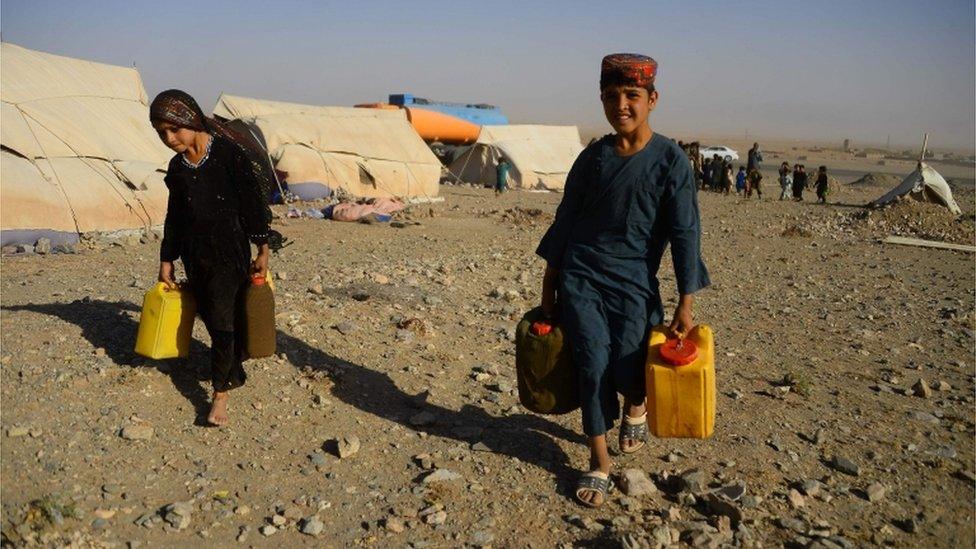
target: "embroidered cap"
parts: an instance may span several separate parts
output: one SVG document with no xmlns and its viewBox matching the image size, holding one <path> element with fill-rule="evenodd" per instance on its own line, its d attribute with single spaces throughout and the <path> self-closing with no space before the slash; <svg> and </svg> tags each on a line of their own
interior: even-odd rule
<svg viewBox="0 0 976 549">
<path fill-rule="evenodd" d="M 639 54 L 623 53 L 609 54 L 603 58 L 601 67 L 600 88 L 603 89 L 611 85 L 626 86 L 634 86 L 646 88 L 654 84 L 658 65 L 656 61 L 651 57 Z"/>
</svg>

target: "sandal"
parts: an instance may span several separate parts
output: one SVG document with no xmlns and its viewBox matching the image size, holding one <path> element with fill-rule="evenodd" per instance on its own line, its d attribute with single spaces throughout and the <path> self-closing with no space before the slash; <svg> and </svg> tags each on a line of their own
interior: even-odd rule
<svg viewBox="0 0 976 549">
<path fill-rule="evenodd" d="M 590 508 L 597 508 L 607 501 L 607 497 L 614 487 L 614 483 L 607 474 L 597 470 L 589 472 L 581 476 L 576 485 L 575 496 L 578 502 L 583 505 Z M 601 496 L 599 503 L 595 503 L 582 499 L 583 492 L 598 492 Z"/>
<path fill-rule="evenodd" d="M 624 454 L 632 454 L 643 448 L 648 440 L 647 412 L 638 417 L 630 417 L 625 412 L 620 428 L 619 440 L 618 441 L 620 452 Z M 638 442 L 627 449 L 624 448 L 624 441 L 627 439 Z"/>
</svg>

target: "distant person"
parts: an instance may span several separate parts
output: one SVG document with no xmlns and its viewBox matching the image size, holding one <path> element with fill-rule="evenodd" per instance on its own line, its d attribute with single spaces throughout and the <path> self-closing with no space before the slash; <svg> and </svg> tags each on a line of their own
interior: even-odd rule
<svg viewBox="0 0 976 549">
<path fill-rule="evenodd" d="M 753 146 L 748 152 L 747 171 L 750 171 L 754 169 L 758 170 L 761 169 L 761 164 L 763 160 L 762 154 L 759 148 L 759 144 L 756 142 Z"/>
<path fill-rule="evenodd" d="M 666 320 L 656 277 L 663 254 L 669 243 L 679 297 L 670 325 L 671 337 L 684 337 L 694 325 L 692 314 L 693 293 L 709 285 L 709 275 L 701 257 L 701 230 L 697 197 L 690 161 L 671 139 L 652 131 L 647 118 L 657 105 L 658 94 L 654 86 L 657 63 L 647 56 L 617 53 L 603 58 L 600 85 L 604 114 L 615 132 L 581 152 L 567 178 L 564 194 L 552 224 L 535 251 L 547 261 L 542 288 L 542 311 L 548 317 L 558 316 L 571 346 L 578 374 L 583 428 L 590 449 L 588 472 L 580 477 L 573 492 L 580 504 L 595 508 L 605 503 L 613 486 L 607 434 L 622 415 L 618 395 L 625 397 L 618 441 L 620 453 L 631 454 L 647 445 L 648 434 L 644 370 L 648 329 Z"/>
<path fill-rule="evenodd" d="M 496 177 L 495 190 L 496 194 L 504 193 L 507 189 L 508 174 L 511 166 L 505 156 L 500 156 L 499 160 L 496 166 Z"/>
<path fill-rule="evenodd" d="M 700 151 L 700 143 L 697 141 L 693 141 L 689 146 L 691 154 L 690 156 L 695 175 L 696 185 L 699 189 L 702 185 L 703 179 L 703 173 L 702 168 L 703 160 Z"/>
<path fill-rule="evenodd" d="M 733 168 L 731 163 L 726 163 L 724 170 L 724 178 L 723 182 L 724 186 L 724 193 L 727 195 L 731 194 L 734 184 Z"/>
<path fill-rule="evenodd" d="M 271 177 L 259 168 L 235 133 L 221 123 L 205 116 L 197 103 L 190 95 L 178 90 L 167 90 L 156 96 L 149 108 L 150 121 L 162 142 L 176 153 L 169 162 L 165 179 L 169 194 L 160 253 L 159 280 L 169 288 L 176 288 L 174 262 L 181 259 L 200 314 L 211 337 L 211 378 L 213 398 L 207 422 L 220 427 L 229 421 L 227 410 L 229 391 L 244 385 L 246 376 L 242 363 L 245 353 L 243 303 L 251 272 L 267 276 L 269 260 L 269 217 L 261 177 Z M 257 256 L 252 260 L 251 243 L 258 249 Z"/>
<path fill-rule="evenodd" d="M 720 158 L 718 154 L 713 155 L 712 168 L 712 179 L 710 185 L 711 189 L 716 192 L 719 192 L 723 184 L 722 182 L 724 177 L 724 160 Z"/>
<path fill-rule="evenodd" d="M 803 201 L 802 194 L 807 185 L 807 175 L 804 166 L 801 164 L 796 164 L 793 173 L 793 185 L 792 183 L 793 199 L 796 201 Z"/>
<path fill-rule="evenodd" d="M 700 188 L 704 189 L 711 185 L 712 177 L 712 159 L 708 158 L 705 158 L 703 164 L 703 175 L 702 182 Z"/>
<path fill-rule="evenodd" d="M 783 162 L 779 170 L 779 183 L 781 187 L 781 194 L 778 200 L 786 200 L 790 198 L 792 192 L 793 178 L 789 164 L 787 162 Z"/>
<path fill-rule="evenodd" d="M 752 168 L 754 169 L 749 170 L 747 175 L 746 198 L 750 197 L 754 191 L 757 195 L 757 197 L 760 201 L 762 197 L 761 182 L 763 177 L 758 169 Z"/>
<path fill-rule="evenodd" d="M 826 166 L 819 166 L 816 182 L 816 192 L 818 200 L 818 203 L 826 204 L 829 191 L 829 183 Z"/>
<path fill-rule="evenodd" d="M 743 166 L 739 166 L 738 172 L 736 176 L 736 185 L 735 183 L 736 194 L 738 195 L 744 192 L 746 188 L 746 168 Z"/>
</svg>

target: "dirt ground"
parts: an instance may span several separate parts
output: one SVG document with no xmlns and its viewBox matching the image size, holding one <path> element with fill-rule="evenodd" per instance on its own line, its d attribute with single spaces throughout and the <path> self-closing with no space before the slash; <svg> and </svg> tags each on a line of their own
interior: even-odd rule
<svg viewBox="0 0 976 549">
<path fill-rule="evenodd" d="M 499 197 L 482 188 L 444 186 L 444 203 L 414 207 L 395 224 L 363 225 L 301 219 L 277 227 L 296 242 L 275 258 L 279 356 L 247 362 L 248 385 L 232 393 L 230 426 L 219 429 L 200 426 L 207 409 L 208 337 L 198 321 L 190 359 L 155 362 L 132 352 L 143 293 L 155 282 L 158 242 L 61 255 L 6 256 L 2 260 L 2 381 L 2 518 L 4 543 L 91 546 L 299 546 L 456 547 L 659 546 L 972 547 L 974 543 L 974 261 L 971 253 L 880 244 L 892 228 L 856 217 L 857 205 L 881 194 L 870 185 L 845 187 L 834 205 L 747 199 L 702 192 L 703 250 L 714 284 L 696 296 L 695 320 L 713 326 L 716 336 L 718 402 L 715 435 L 707 440 L 656 439 L 634 456 L 615 456 L 615 472 L 638 468 L 655 482 L 649 494 L 625 496 L 618 489 L 598 511 L 580 508 L 569 495 L 587 456 L 578 413 L 546 418 L 523 411 L 515 393 L 513 330 L 519 316 L 538 302 L 543 263 L 532 253 L 561 197 L 557 194 L 512 192 Z M 973 243 L 973 193 L 956 195 L 968 214 L 942 228 Z M 660 273 L 667 309 L 677 301 L 669 262 Z M 722 499 L 709 492 L 737 486 L 745 492 Z"/>
</svg>

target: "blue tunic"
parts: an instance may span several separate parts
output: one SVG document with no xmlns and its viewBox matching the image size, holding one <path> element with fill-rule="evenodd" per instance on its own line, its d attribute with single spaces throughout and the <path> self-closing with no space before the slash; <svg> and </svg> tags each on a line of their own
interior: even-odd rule
<svg viewBox="0 0 976 549">
<path fill-rule="evenodd" d="M 618 392 L 636 402 L 642 402 L 645 394 L 644 371 L 646 337 L 650 327 L 664 320 L 657 274 L 666 245 L 670 243 L 679 294 L 690 294 L 710 284 L 700 251 L 700 222 L 693 171 L 687 157 L 672 140 L 656 133 L 641 151 L 624 158 L 615 153 L 613 136 L 607 136 L 586 148 L 578 157 L 567 178 L 563 199 L 557 210 L 555 220 L 540 243 L 536 252 L 560 273 L 559 297 L 563 325 L 569 336 L 579 373 L 584 433 L 591 437 L 607 432 L 619 416 Z"/>
</svg>

